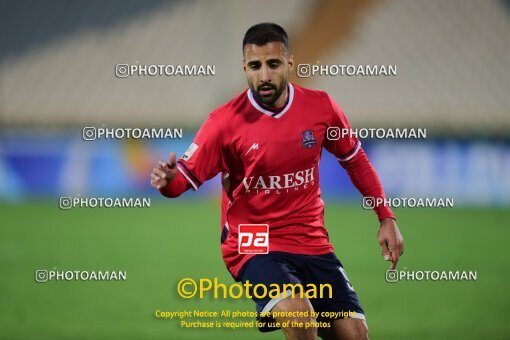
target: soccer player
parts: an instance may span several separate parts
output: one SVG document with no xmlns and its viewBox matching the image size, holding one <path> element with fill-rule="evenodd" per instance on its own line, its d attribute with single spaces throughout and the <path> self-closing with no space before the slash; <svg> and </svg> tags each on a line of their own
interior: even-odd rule
<svg viewBox="0 0 510 340">
<path fill-rule="evenodd" d="M 287 339 L 316 339 L 317 335 L 329 339 L 368 339 L 368 331 L 363 310 L 340 262 L 335 255 L 324 225 L 324 206 L 319 185 L 319 163 L 323 147 L 334 155 L 363 196 L 381 198 L 386 197 L 377 175 L 357 139 L 350 136 L 327 135 L 331 129 L 350 129 L 350 125 L 342 110 L 327 93 L 304 88 L 288 82 L 288 77 L 294 66 L 293 58 L 289 51 L 288 37 L 284 29 L 274 23 L 262 23 L 249 28 L 242 42 L 243 64 L 249 88 L 211 113 L 199 130 L 192 144 L 178 161 L 172 152 L 168 163 L 161 161 L 151 174 L 151 184 L 167 197 L 176 197 L 189 189 L 198 190 L 202 183 L 221 172 L 223 185 L 221 249 L 224 261 L 232 276 L 238 281 L 269 285 L 274 284 L 330 284 L 333 289 L 332 298 L 316 298 L 286 297 L 254 299 L 258 311 L 275 313 L 274 321 L 327 322 L 330 327 L 287 327 L 282 329 Z M 380 221 L 378 239 L 384 259 L 392 263 L 390 269 L 394 269 L 403 251 L 403 240 L 391 210 L 385 206 L 376 206 L 374 210 Z M 241 247 L 250 243 L 250 237 L 244 239 L 239 226 L 245 224 L 268 225 L 267 243 L 259 242 L 258 246 L 268 246 L 268 253 L 262 254 L 241 251 Z M 311 312 L 345 312 L 337 318 L 311 317 Z M 288 316 L 282 312 L 304 312 Z M 275 330 L 262 327 L 261 331 Z"/>
</svg>

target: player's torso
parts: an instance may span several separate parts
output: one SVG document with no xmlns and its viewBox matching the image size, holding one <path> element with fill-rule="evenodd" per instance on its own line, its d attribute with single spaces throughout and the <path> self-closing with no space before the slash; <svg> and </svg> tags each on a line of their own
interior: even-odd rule
<svg viewBox="0 0 510 340">
<path fill-rule="evenodd" d="M 240 200 L 255 202 L 262 209 L 268 203 L 275 209 L 293 199 L 300 198 L 305 200 L 320 194 L 319 185 L 318 170 L 322 147 L 327 128 L 327 121 L 325 113 L 321 111 L 321 106 L 317 104 L 318 99 L 311 100 L 301 93 L 296 93 L 283 111 L 274 117 L 255 103 L 246 98 L 231 117 L 229 124 L 230 131 L 228 152 L 231 153 L 228 166 L 231 185 L 229 195 L 233 201 Z"/>
<path fill-rule="evenodd" d="M 324 203 L 321 198 L 319 182 L 319 164 L 329 122 L 323 95 L 315 91 L 302 90 L 297 87 L 289 106 L 273 118 L 271 112 L 265 112 L 250 101 L 248 96 L 239 97 L 228 117 L 227 129 L 223 129 L 225 144 L 224 156 L 230 184 L 227 193 L 228 199 L 222 199 L 223 230 L 222 254 L 227 265 L 235 274 L 250 256 L 239 254 L 239 226 L 243 224 L 262 224 L 268 227 L 268 250 L 304 254 L 323 254 L 333 251 L 324 226 Z"/>
</svg>

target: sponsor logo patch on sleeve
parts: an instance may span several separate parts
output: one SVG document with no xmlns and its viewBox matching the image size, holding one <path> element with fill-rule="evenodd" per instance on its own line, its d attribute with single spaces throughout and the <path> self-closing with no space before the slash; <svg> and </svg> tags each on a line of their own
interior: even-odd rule
<svg viewBox="0 0 510 340">
<path fill-rule="evenodd" d="M 192 143 L 184 154 L 182 158 L 184 161 L 188 161 L 193 155 L 198 148 L 198 145 L 194 143 Z"/>
</svg>

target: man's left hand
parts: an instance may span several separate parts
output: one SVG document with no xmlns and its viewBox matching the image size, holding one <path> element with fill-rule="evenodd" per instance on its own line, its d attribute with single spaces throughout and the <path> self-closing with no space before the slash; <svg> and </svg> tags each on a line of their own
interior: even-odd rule
<svg viewBox="0 0 510 340">
<path fill-rule="evenodd" d="M 394 219 L 390 218 L 384 218 L 381 222 L 377 237 L 380 245 L 382 249 L 382 255 L 386 261 L 391 261 L 392 263 L 389 270 L 393 270 L 396 268 L 398 261 L 400 257 L 404 252 L 404 245 L 403 238 L 400 232 Z"/>
</svg>

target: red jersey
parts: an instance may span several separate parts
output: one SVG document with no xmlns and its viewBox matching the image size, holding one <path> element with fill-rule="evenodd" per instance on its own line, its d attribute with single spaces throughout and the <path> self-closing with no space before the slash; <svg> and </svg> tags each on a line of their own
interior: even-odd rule
<svg viewBox="0 0 510 340">
<path fill-rule="evenodd" d="M 349 135 L 332 141 L 327 138 L 327 128 L 350 129 L 350 124 L 341 109 L 325 92 L 312 90 L 289 84 L 287 105 L 279 112 L 275 113 L 261 107 L 248 89 L 229 102 L 213 111 L 198 132 L 188 151 L 179 160 L 177 166 L 179 171 L 188 182 L 187 187 L 197 190 L 203 182 L 220 173 L 227 177 L 230 183 L 222 201 L 222 227 L 227 229 L 226 238 L 221 246 L 223 258 L 229 270 L 235 278 L 242 266 L 254 254 L 240 254 L 238 229 L 240 224 L 267 224 L 269 228 L 269 251 L 279 251 L 299 254 L 318 255 L 333 252 L 324 223 L 324 205 L 319 184 L 319 165 L 323 147 L 337 157 L 340 162 L 348 162 L 362 151 L 360 142 Z M 382 217 L 394 217 L 388 208 Z M 378 189 L 374 196 L 385 195 Z M 379 183 L 376 176 L 376 188 Z"/>
</svg>

